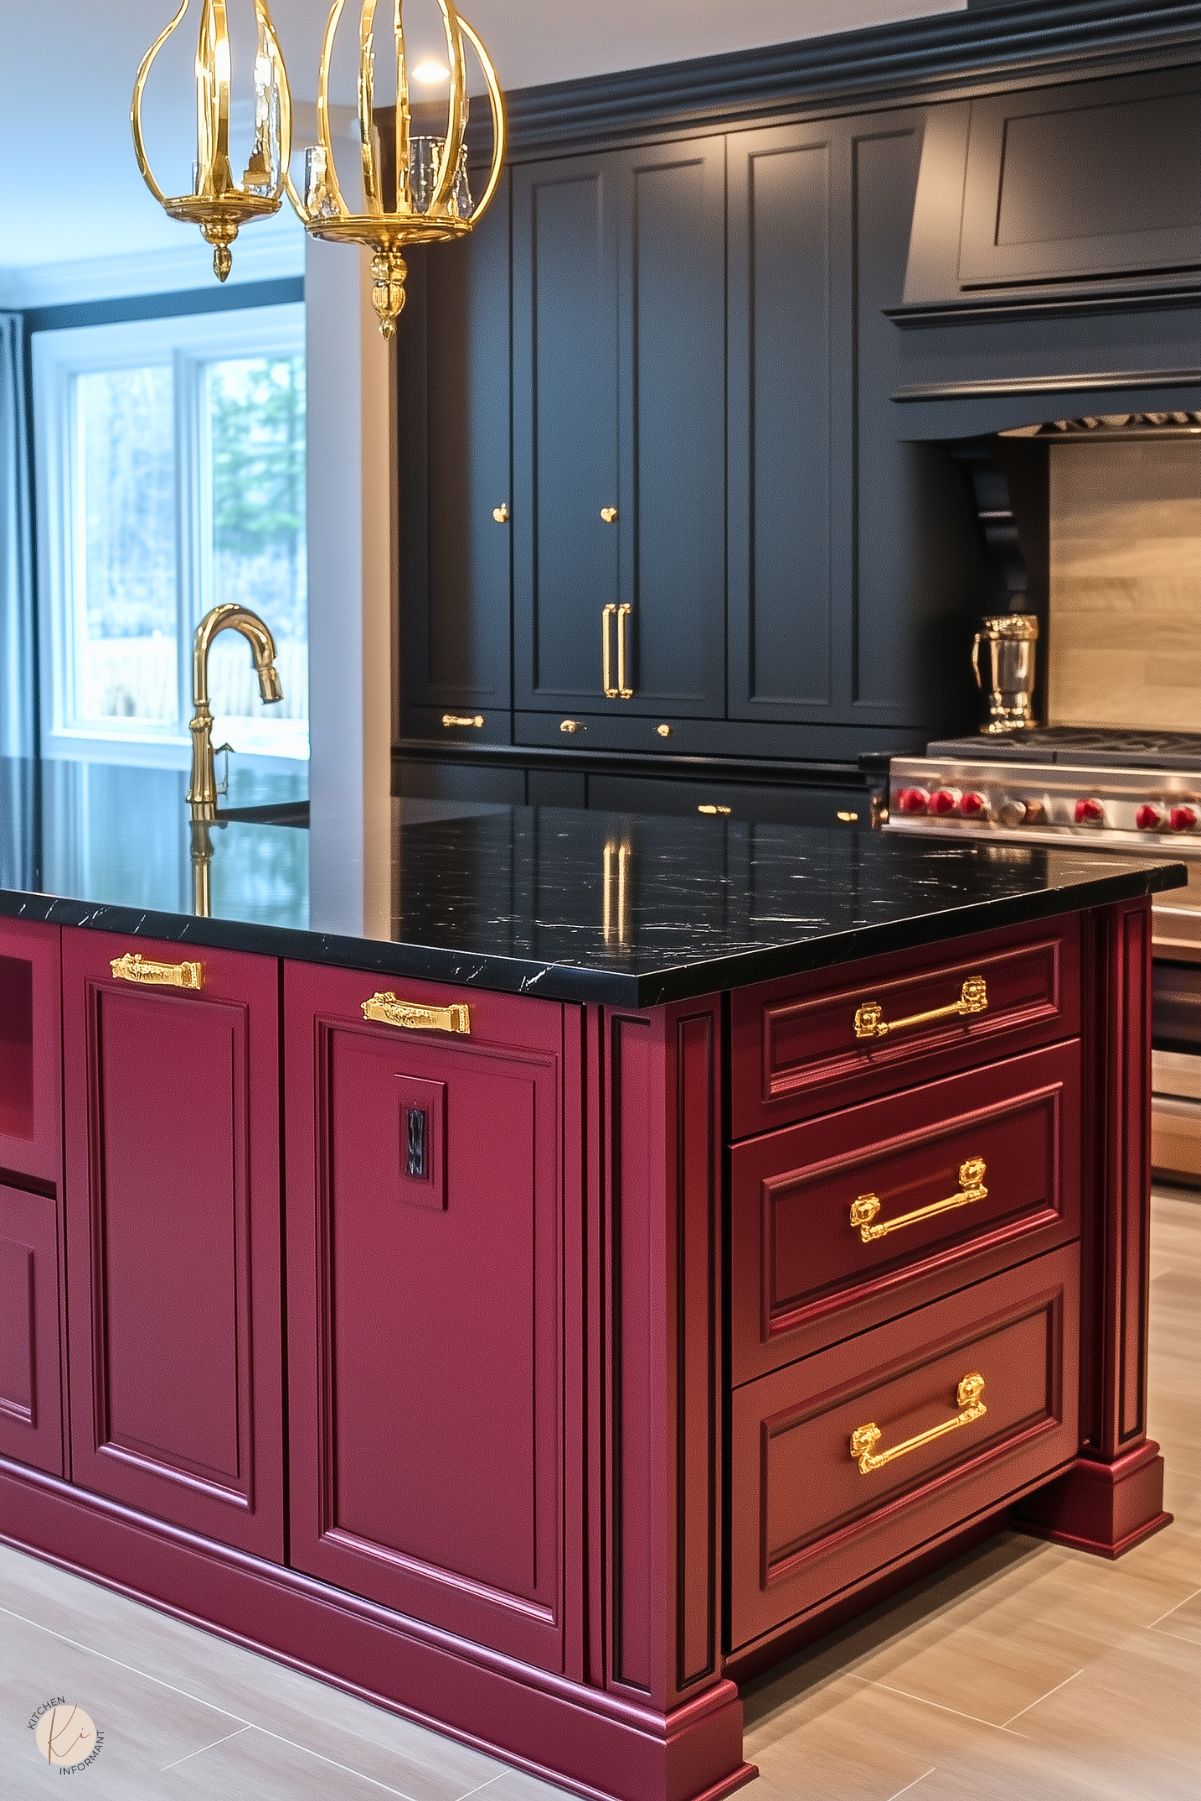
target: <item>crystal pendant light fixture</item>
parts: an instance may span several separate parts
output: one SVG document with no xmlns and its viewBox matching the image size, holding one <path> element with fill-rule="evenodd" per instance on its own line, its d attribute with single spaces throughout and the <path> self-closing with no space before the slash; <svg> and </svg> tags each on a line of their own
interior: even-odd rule
<svg viewBox="0 0 1201 1801">
<path fill-rule="evenodd" d="M 358 125 L 363 210 L 348 205 L 336 165 L 330 128 L 329 71 L 346 0 L 334 0 L 328 19 L 318 76 L 316 145 L 306 150 L 302 195 L 288 187 L 307 230 L 318 238 L 360 245 L 372 251 L 372 301 L 385 336 L 392 336 L 405 303 L 406 245 L 452 241 L 468 234 L 484 214 L 496 191 L 504 161 L 506 138 L 504 101 L 492 61 L 479 36 L 450 0 L 438 0 L 448 66 L 440 73 L 450 87 L 444 114 L 439 106 L 436 125 L 415 132 L 402 0 L 392 0 L 390 30 L 396 98 L 393 130 L 386 141 L 375 128 L 376 0 L 363 0 L 359 16 Z M 469 183 L 466 135 L 469 121 L 466 53 L 468 45 L 481 68 L 491 110 L 493 154 L 477 200 Z"/>
<path fill-rule="evenodd" d="M 405 303 L 405 248 L 410 244 L 449 242 L 465 236 L 479 222 L 497 190 L 506 151 L 505 107 L 495 68 L 478 34 L 450 0 L 424 0 L 439 13 L 447 66 L 427 63 L 408 69 L 403 0 L 389 0 L 389 56 L 395 80 L 395 106 L 387 133 L 377 127 L 376 86 L 376 0 L 361 0 L 358 35 L 356 203 L 350 204 L 335 157 L 330 94 L 331 64 L 347 0 L 332 0 L 317 75 L 316 144 L 306 148 L 301 192 L 290 179 L 291 102 L 282 55 L 265 0 L 253 0 L 260 41 L 255 64 L 255 139 L 242 184 L 234 183 L 228 145 L 230 64 L 226 0 L 204 0 L 197 60 L 198 148 L 193 195 L 166 199 L 148 167 L 141 129 L 142 94 L 152 63 L 187 11 L 189 0 L 182 0 L 178 13 L 144 58 L 135 86 L 132 119 L 139 168 L 156 199 L 173 218 L 197 224 L 214 248 L 216 273 L 224 281 L 230 266 L 230 246 L 243 223 L 277 212 L 285 189 L 310 235 L 371 251 L 372 301 L 384 335 L 391 338 Z M 468 173 L 469 51 L 481 70 L 491 112 L 491 156 L 476 196 Z M 425 102 L 414 115 L 410 79 L 445 81 L 447 100 Z"/>
<path fill-rule="evenodd" d="M 191 194 L 173 197 L 165 196 L 150 167 L 143 138 L 142 110 L 145 85 L 159 53 L 183 21 L 191 0 L 182 0 L 177 13 L 148 50 L 138 70 L 131 107 L 131 123 L 137 164 L 148 189 L 171 218 L 197 226 L 214 251 L 214 273 L 224 282 L 232 266 L 232 246 L 242 226 L 280 211 L 292 146 L 291 99 L 283 56 L 266 0 L 252 0 L 257 37 L 254 71 L 254 138 L 247 165 L 239 181 L 235 176 L 230 154 L 230 110 L 231 60 L 226 0 L 203 0 L 195 67 L 197 126 L 197 149 Z"/>
</svg>

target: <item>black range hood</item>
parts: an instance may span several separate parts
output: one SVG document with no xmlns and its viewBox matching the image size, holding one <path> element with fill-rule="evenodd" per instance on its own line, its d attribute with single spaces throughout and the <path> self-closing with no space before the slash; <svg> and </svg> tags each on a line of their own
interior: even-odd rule
<svg viewBox="0 0 1201 1801">
<path fill-rule="evenodd" d="M 927 116 L 903 302 L 889 312 L 901 338 L 900 381 L 893 394 L 900 436 L 917 440 L 966 438 L 1033 429 L 1055 434 L 1071 421 L 1082 434 L 1112 428 L 1084 422 L 1140 418 L 1139 429 L 1159 431 L 1161 419 L 1188 415 L 1178 429 L 1190 430 L 1201 407 L 1201 40 L 1170 66 L 1011 89 L 931 108 Z"/>
</svg>

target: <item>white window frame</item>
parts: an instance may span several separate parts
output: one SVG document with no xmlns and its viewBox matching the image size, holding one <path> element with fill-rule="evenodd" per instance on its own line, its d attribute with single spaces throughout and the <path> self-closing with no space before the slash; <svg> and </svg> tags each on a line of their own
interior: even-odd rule
<svg viewBox="0 0 1201 1801">
<path fill-rule="evenodd" d="M 74 579 L 80 561 L 69 540 L 79 520 L 75 500 L 78 477 L 73 411 L 73 379 L 81 373 L 122 367 L 173 366 L 175 381 L 175 471 L 177 522 L 177 664 L 181 709 L 190 711 L 192 637 L 202 615 L 208 548 L 201 540 L 202 495 L 207 476 L 201 454 L 203 423 L 201 398 L 206 366 L 214 361 L 273 354 L 305 354 L 305 311 L 303 301 L 280 305 L 38 332 L 32 340 L 41 735 L 42 755 L 185 768 L 191 752 L 186 723 L 171 731 L 136 722 L 76 724 L 71 687 L 75 659 L 68 654 L 72 622 L 82 604 Z M 243 752 L 260 766 L 290 767 L 308 755 L 308 728 L 298 721 L 294 732 L 281 728 L 279 746 L 271 753 Z"/>
</svg>

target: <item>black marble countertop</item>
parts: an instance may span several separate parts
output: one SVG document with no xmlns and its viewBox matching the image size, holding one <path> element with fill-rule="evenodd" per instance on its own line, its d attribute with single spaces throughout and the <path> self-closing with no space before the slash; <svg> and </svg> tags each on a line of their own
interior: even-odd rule
<svg viewBox="0 0 1201 1801">
<path fill-rule="evenodd" d="M 1183 886 L 1185 867 L 1078 850 L 930 842 L 845 829 L 805 829 L 724 819 L 646 817 L 567 809 L 443 805 L 383 798 L 375 805 L 295 825 L 302 777 L 236 776 L 228 814 L 209 827 L 190 825 L 182 773 L 57 760 L 35 763 L 0 760 L 0 915 L 102 929 L 129 937 L 234 948 L 409 977 L 575 1001 L 646 1007 L 910 946 Z"/>
</svg>

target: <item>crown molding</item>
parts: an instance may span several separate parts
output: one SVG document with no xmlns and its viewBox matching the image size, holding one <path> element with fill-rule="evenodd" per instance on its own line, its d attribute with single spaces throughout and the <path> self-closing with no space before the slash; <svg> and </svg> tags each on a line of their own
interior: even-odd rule
<svg viewBox="0 0 1201 1801">
<path fill-rule="evenodd" d="M 12 311 L 196 290 L 213 283 L 211 253 L 198 237 L 176 247 L 135 252 L 126 255 L 19 268 L 0 268 L 0 308 Z M 304 277 L 305 235 L 290 213 L 270 225 L 257 224 L 238 238 L 228 288 L 282 278 Z"/>
<path fill-rule="evenodd" d="M 1201 5 L 1195 0 L 992 0 L 992 4 L 790 43 L 514 91 L 507 96 L 511 153 L 517 160 L 554 146 L 622 141 L 653 125 L 685 129 L 790 112 L 915 101 L 1026 81 L 1093 72 L 1102 60 L 1201 60 Z"/>
</svg>

